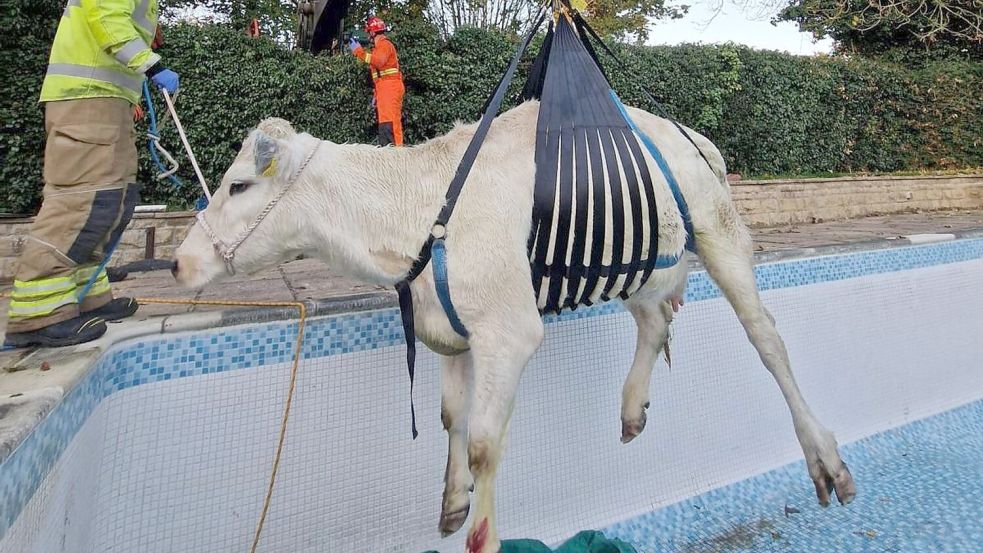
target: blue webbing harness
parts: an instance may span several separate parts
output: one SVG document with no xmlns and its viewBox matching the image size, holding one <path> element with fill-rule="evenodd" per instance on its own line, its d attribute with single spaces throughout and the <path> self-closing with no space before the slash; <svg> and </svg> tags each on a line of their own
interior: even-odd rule
<svg viewBox="0 0 983 553">
<path fill-rule="evenodd" d="M 627 113 L 626 109 L 614 90 L 610 90 L 610 94 L 626 121 L 634 132 L 639 136 L 646 148 L 656 162 L 667 181 L 669 187 L 679 210 L 687 237 L 685 247 L 689 251 L 695 252 L 695 237 L 687 203 L 681 192 L 678 184 L 666 160 L 652 140 L 639 128 Z M 675 265 L 678 260 L 678 255 L 668 259 L 657 261 L 657 268 L 667 268 Z"/>
</svg>

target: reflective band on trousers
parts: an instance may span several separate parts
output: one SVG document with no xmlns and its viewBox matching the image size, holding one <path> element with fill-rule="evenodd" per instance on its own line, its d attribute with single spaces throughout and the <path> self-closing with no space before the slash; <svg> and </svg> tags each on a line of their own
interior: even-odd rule
<svg viewBox="0 0 983 553">
<path fill-rule="evenodd" d="M 103 277 L 97 279 L 89 289 L 86 297 L 93 297 L 101 295 L 110 291 L 111 288 L 107 278 Z M 80 287 L 84 285 L 84 283 L 80 283 Z M 80 294 L 82 290 L 81 289 L 77 292 Z"/>
<path fill-rule="evenodd" d="M 128 77 L 117 72 L 111 70 L 80 65 L 63 63 L 51 63 L 47 69 L 47 75 L 54 75 L 96 79 L 111 83 L 121 87 L 129 89 L 138 93 L 140 92 L 142 81 Z"/>
<path fill-rule="evenodd" d="M 13 290 L 11 295 L 12 299 L 22 299 L 32 297 L 42 296 L 74 290 L 76 286 L 75 280 L 70 277 L 57 277 L 31 281 L 23 281 L 15 280 Z"/>
<path fill-rule="evenodd" d="M 99 266 L 90 266 L 77 269 L 74 275 L 75 283 L 82 283 L 86 282 L 90 279 L 98 267 Z M 99 278 L 109 278 L 105 270 L 100 272 Z"/>
<path fill-rule="evenodd" d="M 149 47 L 145 43 L 142 38 L 136 38 L 127 43 L 114 54 L 114 57 L 124 65 L 129 65 L 133 58 Z"/>
<path fill-rule="evenodd" d="M 68 0 L 65 8 L 63 13 L 63 17 L 67 17 L 70 15 L 70 11 L 69 11 L 71 7 L 79 7 L 81 4 L 81 0 Z"/>
<path fill-rule="evenodd" d="M 111 289 L 106 271 L 102 270 L 88 292 L 88 296 L 96 296 L 107 292 Z M 91 267 L 78 270 L 75 274 L 74 278 L 75 284 L 80 287 L 85 285 L 91 277 L 97 267 Z"/>
<path fill-rule="evenodd" d="M 9 317 L 20 317 L 22 318 L 48 315 L 60 307 L 71 304 L 77 303 L 76 293 L 74 288 L 67 292 L 52 295 L 40 300 L 28 301 L 19 300 L 15 298 L 11 298 L 10 306 L 8 311 Z"/>
</svg>

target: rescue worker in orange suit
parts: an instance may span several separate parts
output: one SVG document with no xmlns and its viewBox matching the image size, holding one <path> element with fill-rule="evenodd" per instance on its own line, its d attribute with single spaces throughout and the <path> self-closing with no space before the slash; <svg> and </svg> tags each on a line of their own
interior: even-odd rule
<svg viewBox="0 0 983 553">
<path fill-rule="evenodd" d="M 95 340 L 107 330 L 106 323 L 133 315 L 139 306 L 132 298 L 115 298 L 101 263 L 130 221 L 140 195 L 133 108 L 139 106 L 143 81 L 148 78 L 155 86 L 176 94 L 179 75 L 168 69 L 150 45 L 158 41 L 158 0 L 69 0 L 58 25 L 39 99 L 44 106 L 46 138 L 43 172 L 43 202 L 23 246 L 10 298 L 5 346 L 67 346 Z"/>
<path fill-rule="evenodd" d="M 395 47 L 385 34 L 386 25 L 379 17 L 370 17 L 367 21 L 365 29 L 373 44 L 372 52 L 366 52 L 354 37 L 349 42 L 349 48 L 356 57 L 369 65 L 374 85 L 373 103 L 377 112 L 379 142 L 382 147 L 391 144 L 401 146 L 403 142 L 401 116 L 403 98 L 405 90 Z"/>
</svg>

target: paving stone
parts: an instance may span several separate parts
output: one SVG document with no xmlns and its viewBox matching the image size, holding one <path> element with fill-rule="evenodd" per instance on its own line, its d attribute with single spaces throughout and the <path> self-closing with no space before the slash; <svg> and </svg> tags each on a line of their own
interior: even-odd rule
<svg viewBox="0 0 983 553">
<path fill-rule="evenodd" d="M 130 274 L 127 279 L 113 284 L 114 293 L 118 296 L 149 297 L 168 299 L 223 299 L 261 301 L 293 301 L 342 297 L 347 295 L 384 291 L 391 294 L 393 289 L 359 283 L 341 277 L 335 269 L 313 259 L 300 259 L 255 275 L 238 275 L 200 291 L 178 287 L 167 270 Z M 866 241 L 922 233 L 947 233 L 983 228 L 983 209 L 954 211 L 909 213 L 808 224 L 783 225 L 751 229 L 756 251 L 773 251 Z M 142 318 L 196 311 L 212 311 L 224 308 L 220 306 L 198 306 L 145 304 L 137 314 Z M 0 284 L 0 311 L 0 333 L 6 328 L 7 295 L 11 286 Z"/>
</svg>

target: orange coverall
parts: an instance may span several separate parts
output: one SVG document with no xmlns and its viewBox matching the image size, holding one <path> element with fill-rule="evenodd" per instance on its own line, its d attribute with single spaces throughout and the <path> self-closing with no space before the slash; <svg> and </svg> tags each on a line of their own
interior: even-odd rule
<svg viewBox="0 0 983 553">
<path fill-rule="evenodd" d="M 379 140 L 381 146 L 392 144 L 399 146 L 403 144 L 401 117 L 402 102 L 405 91 L 396 50 L 391 41 L 384 34 L 378 34 L 374 40 L 374 49 L 369 53 L 359 46 L 352 51 L 356 57 L 369 65 L 374 85 L 374 95 L 377 113 Z"/>
</svg>

